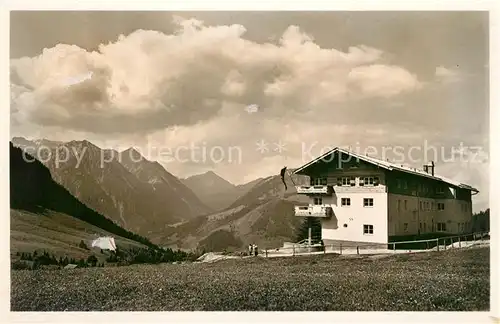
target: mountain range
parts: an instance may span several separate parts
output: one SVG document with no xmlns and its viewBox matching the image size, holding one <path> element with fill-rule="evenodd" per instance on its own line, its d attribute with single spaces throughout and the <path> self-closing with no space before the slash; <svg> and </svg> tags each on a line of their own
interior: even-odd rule
<svg viewBox="0 0 500 324">
<path fill-rule="evenodd" d="M 102 149 L 87 141 L 58 142 L 46 140 L 32 140 L 16 137 L 11 142 L 25 151 L 30 152 L 47 167 L 54 182 L 62 186 L 73 196 L 94 211 L 107 217 L 121 227 L 147 237 L 154 243 L 174 248 L 191 249 L 199 248 L 216 251 L 230 248 L 239 249 L 250 243 L 255 243 L 261 246 L 274 247 L 280 246 L 285 241 L 293 241 L 301 219 L 294 216 L 294 205 L 307 203 L 307 198 L 296 194 L 294 184 L 304 184 L 308 182 L 308 177 L 293 175 L 293 182 L 287 177 L 288 190 L 286 192 L 278 174 L 264 178 L 260 178 L 242 185 L 234 185 L 212 171 L 182 179 L 177 178 L 156 161 L 148 161 L 134 147 L 121 152 L 110 149 Z"/>
<path fill-rule="evenodd" d="M 210 213 L 211 209 L 202 203 L 193 192 L 156 162 L 149 161 L 143 157 L 135 149 L 129 149 L 120 153 L 114 150 L 102 149 L 87 141 L 73 141 L 65 143 L 51 142 L 50 151 L 46 149 L 40 150 L 41 141 L 29 141 L 25 139 L 14 138 L 12 142 L 26 151 L 45 164 L 50 171 L 52 178 L 68 190 L 71 194 L 96 211 L 108 217 L 121 226 L 127 229 L 149 237 L 161 231 L 167 225 L 190 219 L 200 215 Z M 58 162 L 57 156 L 64 162 Z"/>
</svg>

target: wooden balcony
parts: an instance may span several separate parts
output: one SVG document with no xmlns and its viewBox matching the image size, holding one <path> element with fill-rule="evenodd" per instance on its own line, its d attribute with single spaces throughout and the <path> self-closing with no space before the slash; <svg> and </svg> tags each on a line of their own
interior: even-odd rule
<svg viewBox="0 0 500 324">
<path fill-rule="evenodd" d="M 301 186 L 296 186 L 296 190 L 298 194 L 316 194 L 331 195 L 334 189 L 330 186 L 325 185 L 321 185 L 307 186 L 303 185 Z"/>
</svg>

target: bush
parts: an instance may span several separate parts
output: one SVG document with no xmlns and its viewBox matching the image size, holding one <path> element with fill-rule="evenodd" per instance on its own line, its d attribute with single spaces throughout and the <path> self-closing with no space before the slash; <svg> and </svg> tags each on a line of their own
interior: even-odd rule
<svg viewBox="0 0 500 324">
<path fill-rule="evenodd" d="M 302 222 L 298 229 L 297 228 L 296 238 L 297 242 L 299 242 L 303 240 L 308 239 L 309 233 L 309 227 L 311 227 L 312 244 L 314 244 L 318 243 L 321 239 L 321 222 L 319 219 L 312 217 L 306 217 Z"/>
<path fill-rule="evenodd" d="M 88 246 L 86 244 L 83 240 L 81 240 L 78 246 L 83 249 L 88 250 L 89 250 Z"/>
<path fill-rule="evenodd" d="M 32 269 L 32 265 L 31 265 L 27 262 L 23 260 L 17 260 L 19 261 L 12 262 L 11 265 L 11 269 L 14 270 L 27 270 Z"/>
<path fill-rule="evenodd" d="M 95 255 L 90 255 L 87 259 L 87 263 L 93 267 L 95 267 L 98 261 L 97 257 L 93 256 Z"/>
</svg>

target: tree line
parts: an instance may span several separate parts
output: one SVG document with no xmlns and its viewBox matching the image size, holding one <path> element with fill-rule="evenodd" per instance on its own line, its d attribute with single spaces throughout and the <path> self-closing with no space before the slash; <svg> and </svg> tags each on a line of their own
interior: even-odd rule
<svg viewBox="0 0 500 324">
<path fill-rule="evenodd" d="M 16 252 L 17 260 L 13 260 L 11 266 L 12 270 L 20 270 L 29 269 L 33 270 L 43 268 L 47 266 L 54 266 L 62 268 L 69 264 L 77 265 L 77 267 L 103 267 L 106 265 L 122 266 L 134 264 L 153 264 L 179 262 L 190 261 L 195 261 L 201 254 L 194 252 L 187 252 L 179 250 L 175 250 L 168 248 L 164 249 L 142 248 L 134 248 L 124 249 L 118 248 L 114 251 L 106 252 L 99 250 L 103 255 L 100 259 L 105 261 L 99 263 L 99 258 L 92 254 L 85 258 L 76 259 L 72 257 L 58 257 L 46 251 L 40 252 L 36 251 L 32 252 Z M 81 241 L 79 246 L 83 247 Z"/>
</svg>

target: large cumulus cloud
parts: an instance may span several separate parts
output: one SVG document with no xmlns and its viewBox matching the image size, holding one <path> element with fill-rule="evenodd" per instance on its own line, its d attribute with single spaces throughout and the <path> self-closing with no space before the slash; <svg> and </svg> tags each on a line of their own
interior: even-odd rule
<svg viewBox="0 0 500 324">
<path fill-rule="evenodd" d="M 176 18 L 177 32 L 170 34 L 146 30 L 138 30 L 126 36 L 121 36 L 114 42 L 100 45 L 96 51 L 91 52 L 73 45 L 62 44 L 46 49 L 38 57 L 11 59 L 11 81 L 15 89 L 12 93 L 12 122 L 29 123 L 47 126 L 63 126 L 69 129 L 99 133 L 149 132 L 174 125 L 192 125 L 221 114 L 225 102 L 237 104 L 259 104 L 268 116 L 281 116 L 285 113 L 303 112 L 341 102 L 363 98 L 386 98 L 418 90 L 421 85 L 416 76 L 402 67 L 386 64 L 383 51 L 362 45 L 351 47 L 345 52 L 318 46 L 311 37 L 295 26 L 290 26 L 276 43 L 257 43 L 244 39 L 245 27 L 240 25 L 220 26 L 205 26 L 199 20 Z M 78 83 L 67 82 L 83 75 L 92 75 Z"/>
</svg>

